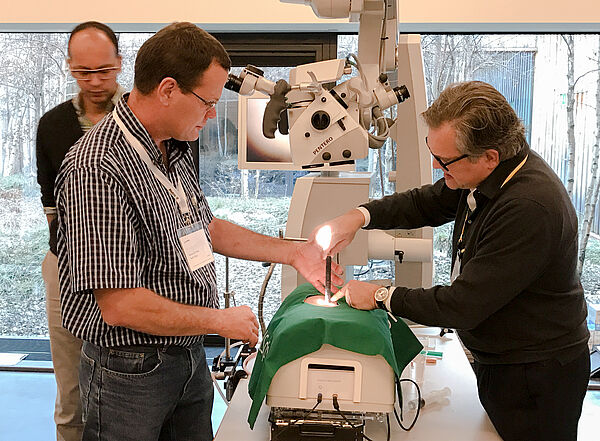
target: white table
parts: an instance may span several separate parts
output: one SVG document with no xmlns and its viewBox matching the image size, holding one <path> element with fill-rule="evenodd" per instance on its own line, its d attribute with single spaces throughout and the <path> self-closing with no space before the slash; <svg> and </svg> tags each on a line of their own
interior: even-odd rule
<svg viewBox="0 0 600 441">
<path fill-rule="evenodd" d="M 410 432 L 402 431 L 391 414 L 391 440 L 407 440 L 484 441 L 501 440 L 479 402 L 474 374 L 455 334 L 448 334 L 442 338 L 438 337 L 439 328 L 417 328 L 413 330 L 417 336 L 430 336 L 436 340 L 435 351 L 443 351 L 443 358 L 434 365 L 426 364 L 421 391 L 424 396 L 430 391 L 449 387 L 452 391 L 445 404 L 435 403 L 422 409 L 418 421 Z M 249 427 L 247 421 L 251 401 L 247 391 L 248 380 L 241 380 L 217 432 L 215 441 L 251 441 L 255 440 L 266 441 L 270 439 L 270 426 L 268 422 L 269 409 L 263 402 L 253 431 Z M 368 420 L 365 434 L 375 441 L 386 441 L 386 424 Z M 408 425 L 409 415 L 406 415 L 404 425 Z M 402 377 L 408 377 L 408 367 Z"/>
</svg>

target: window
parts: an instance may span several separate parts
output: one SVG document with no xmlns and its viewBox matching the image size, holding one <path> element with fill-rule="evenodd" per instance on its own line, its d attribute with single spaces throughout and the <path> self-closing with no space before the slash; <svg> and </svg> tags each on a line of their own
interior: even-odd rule
<svg viewBox="0 0 600 441">
<path fill-rule="evenodd" d="M 200 134 L 199 143 L 199 166 L 200 184 L 206 195 L 214 215 L 261 233 L 277 237 L 280 230 L 284 233 L 288 210 L 295 180 L 307 172 L 300 171 L 238 170 L 237 136 L 238 132 L 238 94 L 225 89 L 217 107 L 217 118 L 210 120 Z M 237 74 L 248 64 L 253 64 L 263 70 L 266 78 L 273 81 L 283 78 L 288 79 L 290 67 L 336 57 L 336 39 L 334 35 L 324 34 L 267 34 L 263 35 L 245 35 L 241 38 L 235 35 L 216 35 L 228 50 L 233 64 L 232 73 Z M 259 292 L 268 270 L 259 263 L 230 259 L 229 285 L 239 304 L 249 304 L 257 314 Z M 264 321 L 268 324 L 280 304 L 281 265 L 276 265 L 267 287 L 264 303 Z M 224 256 L 215 255 L 220 292 L 225 289 Z"/>
<path fill-rule="evenodd" d="M 42 210 L 36 177 L 35 138 L 38 120 L 46 111 L 75 95 L 78 89 L 67 68 L 66 59 L 67 33 L 0 33 L 0 76 L 5 79 L 0 86 L 0 336 L 44 337 L 48 335 L 45 313 L 45 291 L 41 275 L 41 263 L 48 248 L 48 228 Z M 240 172 L 237 168 L 237 95 L 225 90 L 217 111 L 219 116 L 201 132 L 199 161 L 200 181 L 216 214 L 237 223 L 265 233 L 276 235 L 279 228 L 284 228 L 294 179 L 302 173 L 265 171 L 258 173 L 252 171 Z M 287 77 L 288 67 L 335 57 L 336 37 L 329 34 L 280 34 L 274 35 L 222 34 L 217 36 L 227 48 L 235 66 L 244 66 L 250 63 L 265 67 L 267 76 L 275 79 Z M 258 263 L 231 261 L 230 287 L 238 293 L 237 302 L 252 305 L 256 313 L 256 301 L 266 270 Z M 151 33 L 125 33 L 119 35 L 120 50 L 123 56 L 123 69 L 118 81 L 127 91 L 132 88 L 134 55 Z M 280 303 L 278 274 L 270 281 L 267 299 L 268 320 Z M 224 290 L 224 258 L 218 255 L 219 292 Z"/>
<path fill-rule="evenodd" d="M 423 52 L 428 101 L 432 101 L 448 83 L 468 79 L 481 79 L 492 83 L 505 94 L 526 124 L 532 147 L 544 156 L 565 183 L 568 179 L 569 114 L 571 114 L 575 149 L 573 201 L 584 222 L 586 189 L 594 182 L 591 171 L 597 134 L 598 35 L 445 35 L 423 35 Z M 76 93 L 76 85 L 69 75 L 65 61 L 68 33 L 0 33 L 0 77 L 5 79 L 0 86 L 0 336 L 47 336 L 44 301 L 45 292 L 39 267 L 47 248 L 47 226 L 41 209 L 35 169 L 35 133 L 38 119 L 43 113 Z M 237 167 L 237 95 L 225 90 L 217 110 L 218 116 L 200 133 L 199 162 L 200 182 L 216 215 L 261 232 L 276 235 L 285 224 L 293 183 L 302 172 L 276 171 L 240 171 Z M 277 34 L 217 34 L 231 55 L 236 69 L 251 63 L 263 68 L 269 79 L 287 78 L 288 68 L 299 64 L 344 56 L 357 50 L 357 35 Z M 267 270 L 258 263 L 231 261 L 230 286 L 237 294 L 237 302 L 252 305 L 255 311 L 258 293 Z M 600 214 L 595 210 L 582 277 L 588 301 L 598 304 L 600 300 L 597 290 L 600 283 Z M 126 33 L 120 35 L 120 46 L 124 62 L 119 81 L 128 90 L 132 86 L 134 58 L 138 48 L 151 34 Z M 451 226 L 444 226 L 435 231 L 435 283 L 447 283 L 449 278 Z M 267 322 L 280 304 L 278 267 L 270 281 L 265 303 L 265 318 Z M 395 167 L 396 151 L 389 141 L 380 151 L 384 177 Z M 393 192 L 392 186 L 375 175 L 371 188 L 372 196 L 376 197 Z M 370 278 L 391 277 L 389 262 L 372 262 Z M 378 152 L 371 151 L 369 157 L 359 163 L 359 170 L 378 171 Z M 224 262 L 217 257 L 220 292 L 224 290 Z M 567 74 L 573 48 L 573 87 L 569 90 Z M 369 270 L 362 267 L 356 274 Z"/>
<path fill-rule="evenodd" d="M 586 198 L 590 189 L 596 188 L 595 196 L 590 201 L 597 203 L 598 176 L 594 174 L 594 161 L 598 161 L 598 150 L 600 119 L 600 35 L 494 35 L 444 34 L 422 36 L 422 47 L 428 103 L 432 102 L 448 84 L 466 80 L 482 80 L 494 85 L 508 100 L 524 123 L 531 148 L 543 156 L 566 185 L 573 178 L 572 199 L 580 219 L 580 230 L 591 223 L 591 233 L 584 256 L 585 262 L 582 272 L 582 282 L 589 305 L 600 305 L 600 209 L 586 214 Z M 434 284 L 449 284 L 451 255 L 452 223 L 435 229 L 434 236 Z M 357 36 L 339 36 L 339 57 L 357 50 Z M 573 174 L 569 175 L 569 147 L 573 148 Z M 383 176 L 393 169 L 394 162 L 384 161 Z M 434 170 L 434 181 L 442 177 L 440 170 Z M 371 158 L 368 162 L 368 170 L 375 170 L 374 162 Z M 595 336 L 595 344 L 600 344 L 600 336 Z M 371 152 L 369 158 L 377 154 Z"/>
</svg>

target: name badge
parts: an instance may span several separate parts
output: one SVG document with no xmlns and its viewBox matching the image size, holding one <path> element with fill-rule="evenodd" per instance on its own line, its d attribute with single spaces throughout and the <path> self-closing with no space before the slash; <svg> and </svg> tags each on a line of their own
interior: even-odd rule
<svg viewBox="0 0 600 441">
<path fill-rule="evenodd" d="M 452 284 L 456 278 L 460 275 L 461 259 L 460 255 L 458 252 L 457 254 L 454 265 L 452 269 L 450 280 Z"/>
<path fill-rule="evenodd" d="M 214 261 L 214 257 L 211 246 L 208 241 L 206 234 L 200 222 L 198 222 L 191 225 L 178 229 L 177 233 L 189 267 L 192 272 Z"/>
</svg>

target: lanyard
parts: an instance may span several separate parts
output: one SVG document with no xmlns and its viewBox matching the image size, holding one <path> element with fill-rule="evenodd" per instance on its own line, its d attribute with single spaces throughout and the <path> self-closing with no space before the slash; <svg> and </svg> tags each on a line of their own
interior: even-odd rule
<svg viewBox="0 0 600 441">
<path fill-rule="evenodd" d="M 173 184 L 154 163 L 149 156 L 147 152 L 138 139 L 134 137 L 132 133 L 128 129 L 118 115 L 115 107 L 113 111 L 113 117 L 115 121 L 124 134 L 128 142 L 135 150 L 139 156 L 146 164 L 155 177 L 169 192 L 178 204 L 180 212 L 188 225 L 190 222 L 190 212 L 187 199 L 180 178 L 176 188 Z"/>
<path fill-rule="evenodd" d="M 527 160 L 528 159 L 528 155 L 527 155 L 520 164 L 519 163 L 508 176 L 502 184 L 500 188 L 503 188 L 505 184 L 509 182 L 514 176 L 523 166 Z M 462 241 L 464 232 L 468 217 L 470 213 L 470 209 L 469 211 L 468 209 L 463 224 L 459 240 L 458 242 L 461 243 Z"/>
<path fill-rule="evenodd" d="M 528 155 L 526 155 L 526 156 L 523 160 L 508 176 L 503 183 L 500 188 L 502 188 L 506 183 L 510 181 L 513 177 L 523 166 L 527 160 L 528 159 Z"/>
</svg>

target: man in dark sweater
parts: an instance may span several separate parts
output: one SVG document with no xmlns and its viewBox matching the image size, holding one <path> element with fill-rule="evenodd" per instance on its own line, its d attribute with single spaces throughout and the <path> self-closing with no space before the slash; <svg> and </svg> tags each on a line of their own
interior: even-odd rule
<svg viewBox="0 0 600 441">
<path fill-rule="evenodd" d="M 527 145 L 522 124 L 504 97 L 490 85 L 480 82 L 466 82 L 448 87 L 423 115 L 429 129 L 426 141 L 434 159 L 433 166 L 444 171 L 444 177 L 434 184 L 396 194 L 371 202 L 329 222 L 333 233 L 329 254 L 335 253 L 350 243 L 358 229 L 407 229 L 438 225 L 454 220 L 452 285 L 427 288 L 383 287 L 361 281 L 350 281 L 333 299 L 345 296 L 348 303 L 359 309 L 380 308 L 422 324 L 456 329 L 463 343 L 473 354 L 480 401 L 504 440 L 576 440 L 578 423 L 589 377 L 588 331 L 586 325 L 586 305 L 577 271 L 577 217 L 573 206 L 560 180 L 548 165 Z"/>
<path fill-rule="evenodd" d="M 82 434 L 82 418 L 78 378 L 79 355 L 82 342 L 62 326 L 58 280 L 57 251 L 57 225 L 54 186 L 57 173 L 68 150 L 86 132 L 111 111 L 123 92 L 115 79 L 121 68 L 121 58 L 119 54 L 117 37 L 108 26 L 95 22 L 85 22 L 74 28 L 70 35 L 68 47 L 69 67 L 80 88 L 80 92 L 76 97 L 57 106 L 42 116 L 38 126 L 36 146 L 38 183 L 40 184 L 42 204 L 48 221 L 50 233 L 49 250 L 42 264 L 42 273 L 46 287 L 46 306 L 53 364 L 57 386 L 57 394 L 55 408 L 55 421 L 58 441 L 80 441 Z"/>
</svg>

